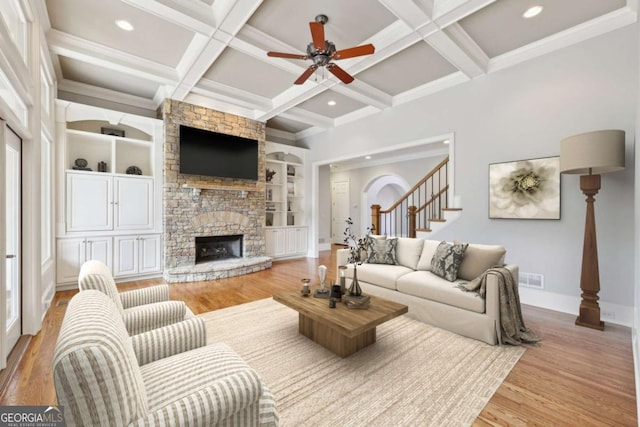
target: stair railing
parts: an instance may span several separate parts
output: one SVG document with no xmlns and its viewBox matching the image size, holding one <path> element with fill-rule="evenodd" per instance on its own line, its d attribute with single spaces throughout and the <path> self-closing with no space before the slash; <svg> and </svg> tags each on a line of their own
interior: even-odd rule
<svg viewBox="0 0 640 427">
<path fill-rule="evenodd" d="M 422 179 L 389 208 L 384 210 L 377 204 L 371 206 L 372 214 L 371 218 L 375 233 L 401 237 L 416 237 L 416 231 L 430 231 L 430 225 L 432 221 L 443 221 L 442 210 L 448 208 L 448 192 L 449 188 L 448 177 L 448 169 L 449 155 L 444 160 L 435 167 Z"/>
</svg>

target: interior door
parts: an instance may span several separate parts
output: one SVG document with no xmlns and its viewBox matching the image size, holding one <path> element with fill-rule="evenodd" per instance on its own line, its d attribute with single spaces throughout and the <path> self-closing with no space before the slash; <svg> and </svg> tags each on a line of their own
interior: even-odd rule
<svg viewBox="0 0 640 427">
<path fill-rule="evenodd" d="M 348 180 L 346 181 L 337 181 L 332 183 L 332 210 L 331 214 L 332 218 L 332 226 L 331 231 L 332 239 L 332 243 L 344 244 L 344 236 L 343 234 L 346 227 L 346 221 L 350 215 L 350 184 Z"/>
<path fill-rule="evenodd" d="M 5 128 L 6 150 L 5 154 L 6 214 L 6 239 L 5 243 L 6 263 L 6 352 L 6 357 L 13 348 L 21 335 L 21 139 L 9 129 Z"/>
</svg>

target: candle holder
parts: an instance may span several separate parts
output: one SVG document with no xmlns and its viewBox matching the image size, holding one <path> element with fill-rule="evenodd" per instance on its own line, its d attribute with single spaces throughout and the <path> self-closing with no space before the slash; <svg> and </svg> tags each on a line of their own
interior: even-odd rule
<svg viewBox="0 0 640 427">
<path fill-rule="evenodd" d="M 304 279 L 301 279 L 302 284 L 301 295 L 304 297 L 308 297 L 310 294 L 311 293 L 309 285 L 310 281 L 310 279 L 306 278 L 302 278 Z"/>
<path fill-rule="evenodd" d="M 327 272 L 327 267 L 321 264 L 318 268 L 318 272 L 320 283 L 321 288 L 314 292 L 314 297 L 318 298 L 322 298 L 329 299 L 331 291 L 325 287 L 326 278 Z"/>
<path fill-rule="evenodd" d="M 343 296 L 346 292 L 346 275 L 347 267 L 346 265 L 342 265 L 340 266 L 339 267 L 339 283 L 341 290 Z"/>
</svg>

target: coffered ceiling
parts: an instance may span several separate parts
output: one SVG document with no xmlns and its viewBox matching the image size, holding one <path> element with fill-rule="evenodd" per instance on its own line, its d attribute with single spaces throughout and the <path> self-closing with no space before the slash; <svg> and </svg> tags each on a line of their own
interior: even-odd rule
<svg viewBox="0 0 640 427">
<path fill-rule="evenodd" d="M 424 96 L 636 22 L 637 18 L 637 0 L 270 0 L 46 0 L 44 13 L 50 19 L 45 34 L 52 55 L 61 93 L 121 103 L 153 111 L 168 97 L 267 122 L 270 132 L 287 137 L 300 138 Z M 311 39 L 308 23 L 321 13 L 330 17 L 325 29 L 325 38 L 335 43 L 337 50 L 373 42 L 376 54 L 339 61 L 339 65 L 355 77 L 355 81 L 347 86 L 321 68 L 303 85 L 293 85 L 294 80 L 311 64 L 307 61 L 267 57 L 266 51 L 303 53 Z M 543 6 L 542 13 L 530 19 L 523 18 L 523 12 L 533 5 Z M 116 20 L 126 20 L 134 27 L 133 31 L 124 31 L 115 25 Z"/>
</svg>

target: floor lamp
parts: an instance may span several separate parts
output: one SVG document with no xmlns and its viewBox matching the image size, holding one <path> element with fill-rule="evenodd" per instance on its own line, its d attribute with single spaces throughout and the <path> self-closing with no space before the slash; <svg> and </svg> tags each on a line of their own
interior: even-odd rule
<svg viewBox="0 0 640 427">
<path fill-rule="evenodd" d="M 625 133 L 621 130 L 600 130 L 567 137 L 561 141 L 560 154 L 560 172 L 566 174 L 580 174 L 580 188 L 586 196 L 586 215 L 580 287 L 582 291 L 579 315 L 574 324 L 600 330 L 604 330 L 604 322 L 600 320 L 600 308 L 598 302 L 599 298 L 598 293 L 600 289 L 594 207 L 595 197 L 601 186 L 601 173 L 618 171 L 624 169 L 625 163 Z"/>
</svg>

